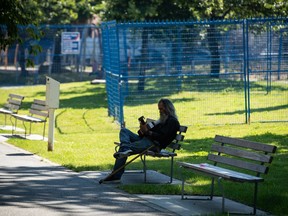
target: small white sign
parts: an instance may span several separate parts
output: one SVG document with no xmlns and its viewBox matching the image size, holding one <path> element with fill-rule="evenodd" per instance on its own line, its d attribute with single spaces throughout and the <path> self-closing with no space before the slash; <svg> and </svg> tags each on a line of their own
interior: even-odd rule
<svg viewBox="0 0 288 216">
<path fill-rule="evenodd" d="M 61 53 L 64 54 L 79 54 L 80 52 L 80 33 L 78 32 L 62 32 L 61 43 Z"/>
</svg>

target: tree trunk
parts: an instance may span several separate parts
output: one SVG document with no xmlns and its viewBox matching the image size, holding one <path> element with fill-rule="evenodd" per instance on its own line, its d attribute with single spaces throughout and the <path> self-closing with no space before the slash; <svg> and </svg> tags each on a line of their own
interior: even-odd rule
<svg viewBox="0 0 288 216">
<path fill-rule="evenodd" d="M 145 75 L 147 66 L 148 56 L 148 33 L 147 29 L 143 28 L 142 37 L 142 42 L 141 57 L 140 68 L 139 75 L 138 90 L 140 91 L 144 91 L 145 87 Z"/>
<path fill-rule="evenodd" d="M 216 27 L 212 24 L 207 30 L 209 48 L 210 52 L 211 63 L 211 67 L 210 74 L 211 72 L 211 77 L 219 78 L 220 70 L 220 63 L 219 44 L 219 40 Z"/>
<path fill-rule="evenodd" d="M 57 35 L 59 36 L 55 36 L 54 45 L 54 49 L 52 65 L 52 73 L 61 73 L 61 55 L 60 57 L 61 53 L 61 36 Z"/>
</svg>

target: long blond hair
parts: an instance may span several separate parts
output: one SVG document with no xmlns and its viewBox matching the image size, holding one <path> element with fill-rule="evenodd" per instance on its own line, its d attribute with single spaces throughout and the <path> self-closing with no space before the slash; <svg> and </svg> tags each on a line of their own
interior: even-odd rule
<svg viewBox="0 0 288 216">
<path fill-rule="evenodd" d="M 161 98 L 158 103 L 158 104 L 161 103 L 164 105 L 166 112 L 167 110 L 167 115 L 169 115 L 175 117 L 177 119 L 178 119 L 175 108 L 173 104 L 170 100 L 165 98 Z"/>
</svg>

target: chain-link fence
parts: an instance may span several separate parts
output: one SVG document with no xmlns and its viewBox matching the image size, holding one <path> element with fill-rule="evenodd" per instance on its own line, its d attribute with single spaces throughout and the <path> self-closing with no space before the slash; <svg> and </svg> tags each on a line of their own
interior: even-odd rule
<svg viewBox="0 0 288 216">
<path fill-rule="evenodd" d="M 43 34 L 40 40 L 33 40 L 26 38 L 26 26 L 19 27 L 20 34 L 24 39 L 24 44 L 14 44 L 1 51 L 0 60 L 0 85 L 22 85 L 45 84 L 45 76 L 50 76 L 62 82 L 69 82 L 87 80 L 91 80 L 94 78 L 103 78 L 104 76 L 102 68 L 102 41 L 101 30 L 99 27 L 92 25 L 41 25 L 39 29 Z M 42 50 L 36 55 L 30 54 L 31 47 L 36 44 L 41 46 Z M 34 66 L 26 67 L 27 59 L 32 59 Z"/>
<path fill-rule="evenodd" d="M 127 126 L 138 125 L 137 118 L 142 115 L 157 118 L 157 101 L 162 97 L 168 97 L 175 103 L 181 122 L 188 125 L 195 124 L 222 124 L 243 123 L 251 121 L 288 121 L 287 110 L 288 106 L 287 77 L 288 72 L 287 61 L 287 37 L 286 33 L 287 25 L 287 19 L 252 19 L 245 20 L 204 21 L 188 22 L 146 22 L 124 23 L 108 22 L 102 24 L 104 51 L 104 57 L 108 96 L 109 114 L 122 124 L 125 122 Z M 140 109 L 135 110 L 134 105 L 142 105 Z"/>
<path fill-rule="evenodd" d="M 101 28 L 93 25 L 43 25 L 39 27 L 45 36 L 39 41 L 25 40 L 24 44 L 20 45 L 16 44 L 8 47 L 0 54 L 0 85 L 20 85 L 45 84 L 47 75 L 61 82 L 71 82 L 89 80 L 97 78 L 106 80 L 108 104 L 108 114 L 122 124 L 126 122 L 128 126 L 138 126 L 137 118 L 143 115 L 152 118 L 158 118 L 157 101 L 162 97 L 168 97 L 173 101 L 178 112 L 181 123 L 188 125 L 199 124 L 225 124 L 267 121 L 287 121 L 288 97 L 288 35 L 287 18 L 277 19 L 262 19 L 178 22 L 150 22 L 118 23 L 114 21 L 102 23 Z M 35 56 L 29 54 L 29 50 L 33 44 L 39 44 L 43 50 Z M 25 62 L 28 57 L 34 61 L 35 67 L 26 67 Z M 25 35 L 25 26 L 22 30 Z"/>
</svg>

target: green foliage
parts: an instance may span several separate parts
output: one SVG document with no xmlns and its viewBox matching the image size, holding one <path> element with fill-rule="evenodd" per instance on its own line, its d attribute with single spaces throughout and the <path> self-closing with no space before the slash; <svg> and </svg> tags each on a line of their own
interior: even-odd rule
<svg viewBox="0 0 288 216">
<path fill-rule="evenodd" d="M 37 0 L 38 9 L 40 12 L 39 23 L 48 24 L 66 24 L 79 23 L 86 24 L 88 19 L 91 18 L 92 14 L 96 12 L 101 12 L 103 5 L 102 1 L 98 0 L 68 0 L 70 1 L 64 0 L 49 0 L 45 1 Z"/>
<path fill-rule="evenodd" d="M 143 0 L 139 1 L 131 0 L 106 0 L 105 3 L 106 4 L 104 18 L 108 20 L 114 19 L 120 21 L 135 20 L 139 21 L 148 20 L 163 20 L 204 19 L 220 19 L 241 18 L 260 17 L 283 16 L 283 17 L 287 16 L 288 6 L 287 1 L 283 0 L 274 1 L 266 0 L 261 1 L 255 0 L 224 0 L 226 1 L 218 0 L 194 1 L 176 0 L 178 1 L 166 0 L 167 1 L 159 0 L 151 0 L 147 1 Z"/>
<path fill-rule="evenodd" d="M 131 21 L 131 20 L 135 21 L 156 20 L 181 19 L 186 19 L 191 18 L 192 14 L 189 12 L 189 8 L 184 6 L 177 1 L 167 0 L 166 1 L 160 0 L 142 0 L 138 1 L 132 0 L 128 1 L 124 0 L 105 0 L 105 12 L 103 16 L 105 20 L 109 20 L 114 19 L 118 21 Z"/>
<path fill-rule="evenodd" d="M 91 18 L 93 12 L 101 12 L 104 4 L 99 0 L 93 1 L 95 0 L 49 0 L 45 1 L 35 0 L 1 0 L 0 17 L 0 49 L 5 49 L 9 45 L 16 43 L 23 43 L 27 40 L 36 40 L 43 35 L 35 28 L 40 24 L 60 24 L 83 23 L 87 23 L 87 19 Z M 19 31 L 19 26 L 25 26 L 27 33 L 24 37 Z M 33 45 L 30 55 L 40 48 Z M 35 26 L 32 29 L 31 26 Z"/>
<path fill-rule="evenodd" d="M 5 46 L 15 43 L 22 43 L 25 38 L 21 37 L 18 26 L 20 25 L 27 26 L 25 29 L 29 37 L 35 39 L 39 38 L 39 33 L 27 25 L 37 25 L 37 21 L 35 20 L 36 12 L 32 10 L 27 9 L 25 4 L 20 0 L 13 0 L 15 1 L 7 0 L 1 0 L 0 17 L 0 49 L 3 50 L 7 47 Z"/>
</svg>

